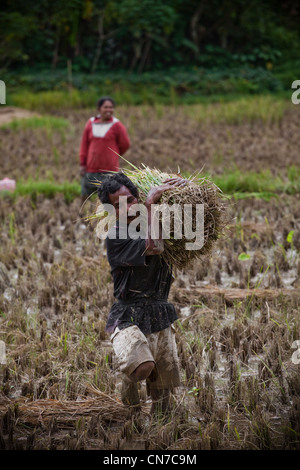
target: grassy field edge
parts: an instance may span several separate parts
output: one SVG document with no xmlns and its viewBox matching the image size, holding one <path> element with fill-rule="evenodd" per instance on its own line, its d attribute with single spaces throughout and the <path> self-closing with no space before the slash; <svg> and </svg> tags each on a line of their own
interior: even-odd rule
<svg viewBox="0 0 300 470">
<path fill-rule="evenodd" d="M 225 196 L 231 196 L 240 199 L 252 197 L 261 198 L 267 200 L 280 194 L 287 194 L 292 195 L 300 193 L 300 168 L 296 167 L 290 167 L 287 172 L 287 178 L 285 181 L 279 177 L 275 177 L 268 172 L 254 173 L 255 172 L 242 173 L 238 170 L 230 173 L 208 178 L 218 186 Z M 37 181 L 30 180 L 26 181 L 17 181 L 15 191 L 1 191 L 1 196 L 7 196 L 13 199 L 20 196 L 30 196 L 33 200 L 40 194 L 48 198 L 52 198 L 59 193 L 63 194 L 66 202 L 71 202 L 80 195 L 81 190 L 79 181 L 64 182 L 60 183 L 50 180 L 43 180 Z M 189 174 L 184 174 L 185 177 L 189 177 Z"/>
</svg>

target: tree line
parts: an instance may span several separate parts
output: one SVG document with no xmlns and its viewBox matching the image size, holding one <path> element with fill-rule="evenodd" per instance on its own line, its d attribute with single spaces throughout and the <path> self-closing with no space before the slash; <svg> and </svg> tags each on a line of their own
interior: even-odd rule
<svg viewBox="0 0 300 470">
<path fill-rule="evenodd" d="M 242 64 L 272 68 L 274 64 L 299 57 L 300 45 L 299 27 L 300 21 L 300 4 L 292 0 L 65 0 L 25 0 L 2 0 L 0 16 L 0 70 L 23 69 L 57 69 L 71 63 L 73 71 L 92 73 L 100 71 L 123 71 L 140 73 L 151 70 L 163 70 L 175 67 L 228 67 Z"/>
</svg>

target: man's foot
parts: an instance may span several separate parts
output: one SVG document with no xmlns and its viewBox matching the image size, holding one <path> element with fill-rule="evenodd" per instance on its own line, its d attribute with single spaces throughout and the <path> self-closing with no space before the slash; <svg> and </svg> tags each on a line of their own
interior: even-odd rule
<svg viewBox="0 0 300 470">
<path fill-rule="evenodd" d="M 158 390 L 153 389 L 149 391 L 152 399 L 151 414 L 158 416 L 162 416 L 167 414 L 170 410 L 170 389 L 166 389 Z"/>
<path fill-rule="evenodd" d="M 121 395 L 121 399 L 123 404 L 128 406 L 132 406 L 139 405 L 140 403 L 140 399 L 138 391 L 138 387 L 136 382 L 132 382 L 128 377 L 124 376 L 122 380 Z"/>
</svg>

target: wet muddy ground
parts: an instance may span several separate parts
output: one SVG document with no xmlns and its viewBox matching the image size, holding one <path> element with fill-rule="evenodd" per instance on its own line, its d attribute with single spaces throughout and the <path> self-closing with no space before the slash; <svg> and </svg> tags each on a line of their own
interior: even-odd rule
<svg viewBox="0 0 300 470">
<path fill-rule="evenodd" d="M 155 419 L 149 414 L 150 403 L 143 383 L 140 388 L 142 408 L 140 414 L 125 409 L 120 401 L 120 376 L 105 328 L 106 317 L 114 299 L 111 278 L 104 245 L 96 237 L 93 228 L 80 217 L 80 200 L 67 204 L 61 194 L 52 199 L 20 197 L 15 200 L 0 197 L 0 341 L 0 448 L 8 449 L 299 449 L 300 377 L 296 342 L 300 340 L 299 312 L 300 262 L 300 201 L 298 195 L 279 195 L 268 200 L 253 198 L 229 201 L 230 222 L 224 237 L 217 242 L 213 253 L 181 272 L 176 272 L 170 295 L 179 316 L 176 326 L 182 385 L 173 393 L 171 413 L 167 420 Z M 262 154 L 267 162 L 275 152 L 273 171 L 278 173 L 295 160 L 296 150 L 293 121 L 287 118 L 278 129 L 251 127 L 258 150 L 251 153 L 253 159 L 243 157 L 250 151 L 248 127 L 216 128 L 196 136 L 200 144 L 175 154 L 174 162 L 190 155 L 205 155 L 209 166 L 216 168 L 210 159 L 217 140 L 223 156 L 216 171 L 221 171 L 232 157 L 240 168 L 257 170 Z M 6 151 L 5 176 L 14 177 L 52 174 L 60 180 L 77 177 L 76 157 L 77 135 L 46 134 L 21 130 L 17 136 L 10 131 L 1 135 L 1 151 Z M 145 145 L 146 120 L 137 119 L 131 152 L 132 160 L 158 166 L 158 146 Z M 168 131 L 165 120 L 158 122 L 150 121 L 155 141 L 163 133 L 160 149 L 171 157 L 175 146 L 165 145 Z M 86 111 L 69 116 L 71 121 L 81 126 Z M 195 131 L 191 126 L 189 138 L 182 136 L 183 149 Z M 53 146 L 57 148 L 61 157 L 54 165 Z M 84 210 L 94 211 L 92 201 Z M 232 137 L 231 144 L 227 142 L 230 129 Z M 194 164 L 198 166 L 196 157 L 192 157 Z"/>
</svg>

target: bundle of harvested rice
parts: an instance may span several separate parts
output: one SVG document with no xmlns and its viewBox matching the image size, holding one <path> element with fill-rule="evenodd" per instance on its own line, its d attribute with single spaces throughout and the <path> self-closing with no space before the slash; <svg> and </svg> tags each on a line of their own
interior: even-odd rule
<svg viewBox="0 0 300 470">
<path fill-rule="evenodd" d="M 162 194 L 159 204 L 155 207 L 164 230 L 167 221 L 167 237 L 164 235 L 164 251 L 162 255 L 167 262 L 180 269 L 184 268 L 194 260 L 210 253 L 214 244 L 223 232 L 225 225 L 225 205 L 221 190 L 207 178 L 196 175 L 189 178 L 187 185 L 172 188 Z M 142 168 L 124 169 L 123 171 L 131 180 L 139 190 L 140 202 L 144 203 L 148 193 L 151 188 L 162 185 L 166 179 L 181 176 L 177 174 L 167 173 L 144 166 Z M 96 233 L 99 238 L 103 238 L 113 218 L 103 209 L 103 205 L 99 204 L 95 213 L 91 218 L 97 220 Z M 202 212 L 197 210 L 201 205 L 203 210 L 202 225 L 200 221 Z M 201 241 L 197 238 L 201 230 Z M 181 230 L 178 230 L 178 223 L 181 224 Z M 173 211 L 176 206 L 176 212 Z"/>
<path fill-rule="evenodd" d="M 17 400 L 10 400 L 0 405 L 0 416 L 11 408 L 17 410 L 17 414 L 18 422 L 22 424 L 38 426 L 36 425 L 48 425 L 55 419 L 56 423 L 59 428 L 65 428 L 72 427 L 79 418 L 97 416 L 103 420 L 108 422 L 123 423 L 130 417 L 130 408 L 126 407 L 117 399 L 94 389 L 97 397 L 87 398 L 80 401 L 66 401 L 50 399 L 36 400 L 31 401 L 22 396 Z"/>
</svg>

